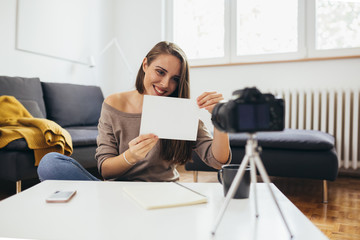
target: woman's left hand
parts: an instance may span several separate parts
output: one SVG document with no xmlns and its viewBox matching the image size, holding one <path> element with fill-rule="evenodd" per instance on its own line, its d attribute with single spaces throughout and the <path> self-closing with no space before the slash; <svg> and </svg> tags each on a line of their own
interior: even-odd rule
<svg viewBox="0 0 360 240">
<path fill-rule="evenodd" d="M 222 94 L 218 93 L 214 91 L 215 92 L 205 92 L 200 95 L 197 99 L 197 103 L 200 109 L 201 108 L 205 108 L 211 114 L 214 107 L 214 106 L 222 100 L 224 99 Z"/>
</svg>

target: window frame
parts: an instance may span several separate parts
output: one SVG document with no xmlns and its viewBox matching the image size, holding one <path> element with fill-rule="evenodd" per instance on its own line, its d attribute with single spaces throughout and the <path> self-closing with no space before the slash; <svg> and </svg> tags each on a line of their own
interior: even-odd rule
<svg viewBox="0 0 360 240">
<path fill-rule="evenodd" d="M 316 31 L 315 27 L 316 21 L 315 17 L 316 11 L 316 0 L 298 0 L 298 51 L 289 53 L 279 53 L 255 55 L 251 55 L 237 56 L 236 51 L 236 29 L 237 31 L 236 6 L 237 0 L 224 0 L 225 5 L 224 12 L 225 33 L 224 40 L 224 57 L 197 59 L 189 59 L 190 66 L 232 65 L 271 62 L 280 62 L 303 61 L 318 59 L 325 59 L 348 58 L 360 57 L 360 47 L 356 48 L 333 49 L 319 50 L 315 49 L 316 41 Z M 163 40 L 173 41 L 173 0 L 162 0 L 163 17 L 162 36 Z"/>
</svg>

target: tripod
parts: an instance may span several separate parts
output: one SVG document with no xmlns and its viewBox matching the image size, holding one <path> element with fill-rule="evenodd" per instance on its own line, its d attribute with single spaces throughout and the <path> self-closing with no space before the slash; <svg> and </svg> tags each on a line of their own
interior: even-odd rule
<svg viewBox="0 0 360 240">
<path fill-rule="evenodd" d="M 294 237 L 293 236 L 283 214 L 278 203 L 276 199 L 273 191 L 270 185 L 270 181 L 269 177 L 261 160 L 259 154 L 259 148 L 255 133 L 251 133 L 246 145 L 245 150 L 245 155 L 236 174 L 227 194 L 224 202 L 217 217 L 216 221 L 213 228 L 211 232 L 212 235 L 215 236 L 217 228 L 231 200 L 235 194 L 236 190 L 240 184 L 242 178 L 244 174 L 246 167 L 250 161 L 251 175 L 251 181 L 253 189 L 254 196 L 255 202 L 255 214 L 257 218 L 259 216 L 258 212 L 256 184 L 256 166 L 263 180 L 266 184 L 277 207 L 291 238 Z"/>
</svg>

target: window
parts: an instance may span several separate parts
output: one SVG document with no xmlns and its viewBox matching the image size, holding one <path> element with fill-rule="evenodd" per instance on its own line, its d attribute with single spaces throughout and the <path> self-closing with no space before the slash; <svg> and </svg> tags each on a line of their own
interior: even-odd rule
<svg viewBox="0 0 360 240">
<path fill-rule="evenodd" d="M 168 12 L 166 31 L 167 39 L 175 42 L 181 46 L 187 54 L 191 65 L 217 64 L 232 63 L 287 60 L 323 57 L 349 56 L 360 55 L 360 0 L 230 0 L 169 0 L 163 2 L 168 6 L 164 7 Z"/>
<path fill-rule="evenodd" d="M 179 1 L 174 1 L 174 19 L 173 17 L 174 25 L 174 39 L 185 49 L 184 51 L 189 52 L 189 58 L 196 59 L 223 57 L 224 53 L 224 0 L 183 0 Z"/>
<path fill-rule="evenodd" d="M 186 53 L 191 63 L 196 65 L 199 64 L 205 64 L 228 63 L 228 45 L 225 43 L 229 40 L 227 36 L 228 32 L 226 29 L 229 25 L 226 19 L 226 13 L 228 0 L 175 0 L 169 1 L 165 0 L 164 2 L 169 5 L 164 9 L 168 9 L 169 14 L 166 20 L 167 26 L 167 39 L 176 42 Z"/>
<path fill-rule="evenodd" d="M 232 2 L 236 5 L 236 10 L 233 14 L 236 22 L 233 32 L 237 33 L 232 36 L 234 43 L 231 47 L 233 53 L 230 60 L 232 62 L 250 62 L 263 61 L 282 60 L 300 58 L 303 54 L 303 49 L 299 48 L 301 41 L 298 31 L 299 22 L 298 0 L 237 0 Z"/>
<path fill-rule="evenodd" d="M 360 0 L 317 0 L 314 2 L 310 0 L 309 8 L 310 6 L 309 12 L 313 9 L 312 20 L 312 24 L 309 28 L 309 35 L 311 38 L 309 41 L 309 56 L 312 57 L 345 56 L 358 55 L 360 54 Z"/>
<path fill-rule="evenodd" d="M 316 48 L 323 50 L 330 49 L 353 48 L 360 47 L 360 1 L 342 1 L 316 0 Z"/>
<path fill-rule="evenodd" d="M 238 56 L 244 55 L 265 54 L 273 53 L 296 52 L 297 50 L 297 25 L 298 19 L 297 0 L 255 0 L 251 1 L 247 0 L 237 0 L 236 19 L 236 50 Z"/>
</svg>

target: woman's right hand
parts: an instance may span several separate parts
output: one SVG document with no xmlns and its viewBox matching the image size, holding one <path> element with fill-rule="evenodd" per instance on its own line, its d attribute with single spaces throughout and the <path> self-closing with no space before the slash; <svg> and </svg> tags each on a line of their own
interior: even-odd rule
<svg viewBox="0 0 360 240">
<path fill-rule="evenodd" d="M 136 162 L 145 158 L 148 153 L 155 145 L 158 141 L 159 139 L 156 135 L 152 134 L 144 134 L 137 137 L 129 142 L 129 146 L 130 158 L 135 159 L 131 162 Z"/>
</svg>

